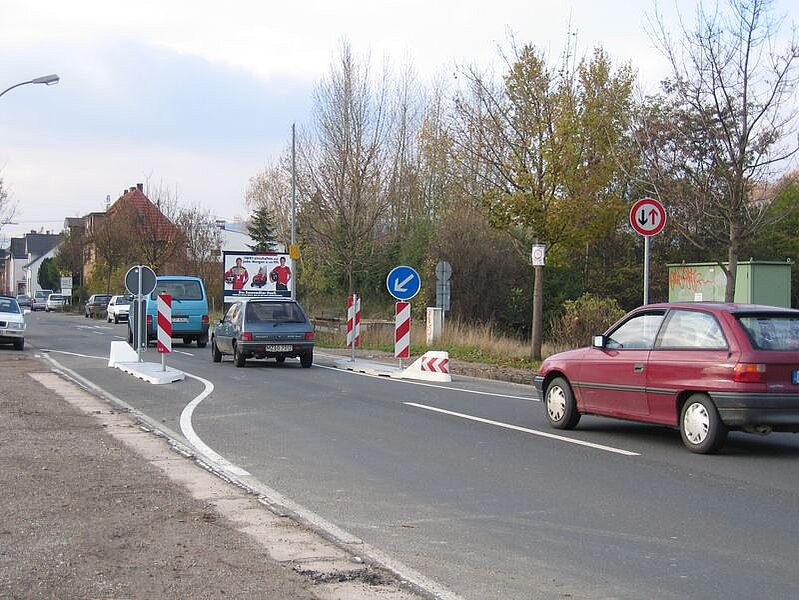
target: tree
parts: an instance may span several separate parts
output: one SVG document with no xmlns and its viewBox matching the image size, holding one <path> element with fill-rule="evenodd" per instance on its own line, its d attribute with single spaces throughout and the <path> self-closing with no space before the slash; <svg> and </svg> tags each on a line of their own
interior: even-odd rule
<svg viewBox="0 0 799 600">
<path fill-rule="evenodd" d="M 250 236 L 256 243 L 247 247 L 256 252 L 272 252 L 276 249 L 275 227 L 272 215 L 268 206 L 260 206 L 253 214 L 248 225 L 248 232 Z"/>
<path fill-rule="evenodd" d="M 797 81 L 796 62 L 799 57 L 799 45 L 794 35 L 784 50 L 776 51 L 780 21 L 770 16 L 771 0 L 726 0 L 726 11 L 717 7 L 709 13 L 699 4 L 692 30 L 682 26 L 682 40 L 673 43 L 661 17 L 656 16 L 653 37 L 670 62 L 672 75 L 663 85 L 664 97 L 658 125 L 646 129 L 657 133 L 644 148 L 650 188 L 655 194 L 668 194 L 667 203 L 674 207 L 674 223 L 691 242 L 703 248 L 716 242 L 726 248 L 726 264 L 718 261 L 726 276 L 725 301 L 733 301 L 738 259 L 743 242 L 753 236 L 771 219 L 783 217 L 767 211 L 773 197 L 766 184 L 774 176 L 776 168 L 797 151 L 797 142 L 788 135 L 796 131 L 797 110 L 791 101 Z M 669 137 L 675 141 L 663 147 L 660 143 Z"/>
<path fill-rule="evenodd" d="M 248 208 L 254 212 L 262 208 L 268 209 L 271 216 L 274 229 L 273 239 L 281 241 L 291 241 L 291 174 L 290 157 L 289 153 L 284 153 L 278 164 L 267 164 L 262 172 L 250 178 L 245 195 L 245 202 Z"/>
<path fill-rule="evenodd" d="M 358 62 L 348 43 L 344 42 L 327 78 L 320 83 L 314 94 L 314 125 L 299 147 L 302 175 L 298 182 L 303 201 L 300 217 L 305 234 L 323 263 L 342 274 L 348 293 L 355 291 L 356 276 L 368 270 L 379 244 L 380 227 L 391 203 L 386 191 L 387 164 L 390 123 L 387 73 L 377 83 L 373 80 L 368 61 Z"/>
<path fill-rule="evenodd" d="M 558 68 L 550 67 L 542 53 L 531 45 L 525 45 L 506 58 L 507 70 L 500 85 L 472 69 L 465 72 L 470 92 L 456 98 L 454 149 L 457 160 L 471 172 L 474 184 L 472 193 L 478 194 L 492 224 L 512 234 L 518 252 L 526 256 L 533 241 L 545 242 L 553 259 L 565 259 L 616 227 L 622 212 L 623 172 L 630 155 L 628 116 L 634 75 L 628 65 L 613 72 L 609 57 L 600 49 L 574 67 L 570 63 L 571 52 L 568 48 Z M 541 357 L 543 285 L 541 269 L 537 268 L 534 285 L 531 352 L 535 359 Z"/>
<path fill-rule="evenodd" d="M 83 280 L 83 268 L 86 261 L 86 239 L 84 235 L 72 232 L 68 228 L 65 232 L 64 240 L 59 246 L 55 258 L 56 267 L 62 272 L 67 273 L 73 277 L 74 287 L 82 287 L 85 283 Z"/>
<path fill-rule="evenodd" d="M 56 290 L 60 289 L 60 273 L 57 268 L 56 261 L 52 258 L 44 258 L 38 271 L 37 281 L 41 289 L 47 289 Z"/>
<path fill-rule="evenodd" d="M 205 283 L 209 298 L 222 298 L 222 270 L 221 249 L 223 245 L 223 234 L 221 229 L 217 226 L 214 218 L 208 210 L 196 205 L 178 209 L 175 224 L 186 244 L 186 264 L 182 271 L 186 274 L 191 274 L 202 278 Z"/>
<path fill-rule="evenodd" d="M 15 214 L 16 206 L 12 201 L 8 190 L 1 176 L 0 178 L 0 231 L 2 230 L 3 226 L 12 220 Z"/>
</svg>

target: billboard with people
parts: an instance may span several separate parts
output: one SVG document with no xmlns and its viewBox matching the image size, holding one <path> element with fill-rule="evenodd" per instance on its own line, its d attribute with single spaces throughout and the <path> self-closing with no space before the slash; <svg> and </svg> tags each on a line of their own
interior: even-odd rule
<svg viewBox="0 0 799 600">
<path fill-rule="evenodd" d="M 258 253 L 250 251 L 223 251 L 224 275 L 224 297 L 226 302 L 230 302 L 239 297 L 281 296 L 290 297 L 293 284 L 293 263 L 288 254 L 280 253 Z"/>
</svg>

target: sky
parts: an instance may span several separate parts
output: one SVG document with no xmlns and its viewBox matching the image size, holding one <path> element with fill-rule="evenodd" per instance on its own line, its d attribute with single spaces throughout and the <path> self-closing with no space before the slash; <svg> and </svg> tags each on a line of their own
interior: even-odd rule
<svg viewBox="0 0 799 600">
<path fill-rule="evenodd" d="M 314 89 L 325 76 L 344 39 L 359 56 L 370 56 L 373 64 L 413 65 L 421 81 L 451 80 L 459 67 L 499 65 L 499 48 L 508 48 L 511 37 L 520 43 L 533 43 L 554 58 L 560 54 L 569 31 L 575 34 L 579 53 L 601 44 L 616 64 L 631 62 L 645 88 L 653 91 L 667 72 L 666 62 L 651 40 L 649 22 L 657 7 L 677 32 L 677 13 L 691 20 L 697 1 L 611 0 L 492 0 L 403 0 L 306 0 L 299 2 L 264 0 L 138 0 L 134 2 L 99 0 L 0 0 L 0 91 L 15 84 L 55 72 L 60 78 L 59 85 L 23 85 L 0 97 L 0 176 L 17 207 L 13 222 L 1 226 L 0 241 L 32 230 L 61 232 L 65 218 L 105 210 L 108 196 L 113 203 L 125 189 L 142 182 L 172 190 L 181 204 L 206 208 L 217 218 L 232 220 L 249 216 L 244 201 L 247 183 L 290 146 L 292 123 L 299 128 L 309 122 Z M 776 0 L 775 12 L 799 24 L 799 3 Z"/>
</svg>

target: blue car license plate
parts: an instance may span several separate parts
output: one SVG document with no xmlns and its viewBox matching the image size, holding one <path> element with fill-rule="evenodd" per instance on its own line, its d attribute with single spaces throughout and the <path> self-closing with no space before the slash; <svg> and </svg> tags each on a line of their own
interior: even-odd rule
<svg viewBox="0 0 799 600">
<path fill-rule="evenodd" d="M 792 383 L 796 385 L 799 385 L 799 369 L 795 369 L 792 373 Z"/>
</svg>

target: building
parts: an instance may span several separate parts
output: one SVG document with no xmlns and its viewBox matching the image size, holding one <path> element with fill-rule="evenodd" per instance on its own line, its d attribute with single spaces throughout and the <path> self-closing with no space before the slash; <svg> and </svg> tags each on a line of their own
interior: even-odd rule
<svg viewBox="0 0 799 600">
<path fill-rule="evenodd" d="M 39 269 L 44 259 L 54 257 L 63 238 L 61 234 L 31 232 L 22 237 L 11 239 L 10 247 L 6 250 L 3 262 L 2 285 L 2 290 L 13 295 L 26 293 L 32 296 L 36 291 L 42 289 L 38 282 Z"/>
</svg>

